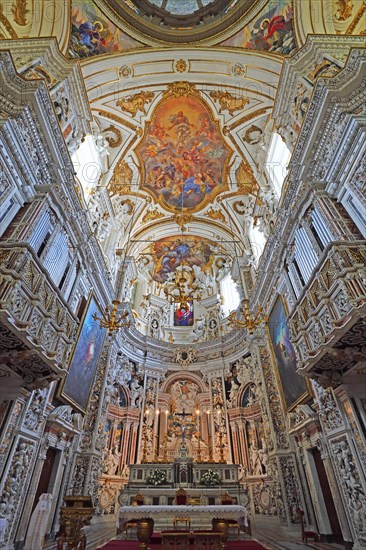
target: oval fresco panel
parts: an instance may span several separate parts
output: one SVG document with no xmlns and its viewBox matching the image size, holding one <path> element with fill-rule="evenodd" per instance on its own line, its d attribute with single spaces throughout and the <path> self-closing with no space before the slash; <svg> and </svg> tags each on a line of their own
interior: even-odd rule
<svg viewBox="0 0 366 550">
<path fill-rule="evenodd" d="M 214 256 L 215 245 L 207 239 L 200 237 L 192 236 L 181 238 L 174 236 L 161 239 L 153 244 L 150 250 L 155 264 L 154 271 L 152 278 L 159 283 L 163 283 L 167 281 L 171 273 L 174 273 L 177 268 L 182 264 L 191 268 L 195 265 L 199 266 L 205 272 L 211 267 Z"/>
<path fill-rule="evenodd" d="M 223 139 L 218 122 L 214 120 L 208 107 L 201 98 L 191 93 L 185 96 L 174 96 L 163 99 L 157 107 L 142 139 L 136 150 L 142 169 L 142 188 L 150 192 L 168 210 L 178 211 L 185 209 L 192 211 L 199 211 L 218 194 L 227 189 L 227 166 L 232 152 Z"/>
</svg>

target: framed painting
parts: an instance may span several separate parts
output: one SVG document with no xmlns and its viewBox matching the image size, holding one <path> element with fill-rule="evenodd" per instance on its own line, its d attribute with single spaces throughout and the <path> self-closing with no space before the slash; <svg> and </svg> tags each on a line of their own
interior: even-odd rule
<svg viewBox="0 0 366 550">
<path fill-rule="evenodd" d="M 305 379 L 296 373 L 297 366 L 295 352 L 290 340 L 290 335 L 287 323 L 285 307 L 281 297 L 279 297 L 274 306 L 269 317 L 268 327 L 274 356 L 277 367 L 278 377 L 283 398 L 287 412 L 310 396 L 308 383 Z"/>
<path fill-rule="evenodd" d="M 80 412 L 85 412 L 87 407 L 95 376 L 97 367 L 106 333 L 106 329 L 101 329 L 98 322 L 93 321 L 92 315 L 100 309 L 97 304 L 92 294 L 89 298 L 85 313 L 80 326 L 77 340 L 72 355 L 68 373 L 60 388 L 59 397 L 64 401 L 71 405 Z"/>
</svg>

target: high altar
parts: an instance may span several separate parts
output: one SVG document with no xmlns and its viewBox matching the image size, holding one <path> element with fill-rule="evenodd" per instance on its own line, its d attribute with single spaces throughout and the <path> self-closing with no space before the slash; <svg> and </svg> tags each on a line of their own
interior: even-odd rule
<svg viewBox="0 0 366 550">
<path fill-rule="evenodd" d="M 189 454 L 187 443 L 183 441 L 178 448 L 178 457 L 172 462 L 161 462 L 131 465 L 129 481 L 121 493 L 120 498 L 120 504 L 125 506 L 133 503 L 135 494 L 143 494 L 145 505 L 174 505 L 177 488 L 182 487 L 188 492 L 188 504 L 213 505 L 220 505 L 222 494 L 229 493 L 234 504 L 245 506 L 247 502 L 246 494 L 238 482 L 238 466 L 232 464 L 208 462 L 196 462 Z"/>
</svg>

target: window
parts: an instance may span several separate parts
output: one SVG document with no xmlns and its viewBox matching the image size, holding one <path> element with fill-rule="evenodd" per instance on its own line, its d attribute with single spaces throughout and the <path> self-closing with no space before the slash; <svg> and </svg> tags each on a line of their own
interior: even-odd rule
<svg viewBox="0 0 366 550">
<path fill-rule="evenodd" d="M 222 308 L 226 317 L 233 311 L 237 309 L 240 303 L 240 298 L 236 283 L 233 280 L 230 273 L 224 277 L 220 283 L 221 295 L 224 299 Z"/>
<path fill-rule="evenodd" d="M 273 187 L 278 196 L 281 196 L 282 186 L 287 174 L 287 168 L 291 155 L 290 151 L 278 133 L 274 133 L 271 142 L 265 167 Z"/>
<path fill-rule="evenodd" d="M 258 227 L 254 225 L 253 220 L 249 229 L 249 238 L 251 243 L 251 247 L 256 260 L 258 264 L 260 258 L 263 252 L 266 241 L 266 237 L 264 236 L 263 232 L 260 231 Z"/>
<path fill-rule="evenodd" d="M 76 176 L 80 182 L 87 201 L 89 200 L 90 195 L 90 191 L 94 188 L 98 181 L 101 173 L 100 156 L 96 149 L 92 135 L 87 135 L 77 151 L 72 156 L 72 160 L 76 174 Z"/>
</svg>

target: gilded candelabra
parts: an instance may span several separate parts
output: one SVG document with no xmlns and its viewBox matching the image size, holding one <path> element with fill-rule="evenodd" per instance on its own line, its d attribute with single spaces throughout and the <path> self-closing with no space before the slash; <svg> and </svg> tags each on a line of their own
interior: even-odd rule
<svg viewBox="0 0 366 550">
<path fill-rule="evenodd" d="M 224 457 L 223 443 L 222 440 L 222 431 L 220 428 L 219 435 L 219 444 L 220 456 L 219 463 L 226 463 L 226 461 Z"/>
<path fill-rule="evenodd" d="M 142 463 L 144 464 L 147 463 L 147 440 L 146 425 L 145 427 L 144 425 L 142 434 L 143 444 L 143 454 L 141 462 Z"/>
<path fill-rule="evenodd" d="M 105 312 L 101 312 L 102 317 L 99 317 L 96 312 L 92 316 L 94 321 L 99 321 L 100 328 L 107 328 L 109 335 L 123 327 L 130 327 L 131 322 L 127 321 L 123 321 L 128 317 L 128 311 L 123 312 L 122 314 L 118 314 L 118 306 L 122 303 L 118 300 L 112 300 L 113 307 L 107 305 L 104 311 Z"/>
<path fill-rule="evenodd" d="M 244 320 L 237 319 L 236 315 L 236 311 L 232 312 L 229 316 L 229 324 L 232 328 L 236 329 L 241 328 L 246 328 L 251 333 L 255 331 L 258 326 L 267 322 L 269 317 L 265 315 L 261 306 L 258 309 L 255 315 L 252 317 L 250 312 L 249 303 L 249 299 L 244 299 L 242 303 L 243 303 L 243 307 L 239 308 L 240 313 Z"/>
</svg>

